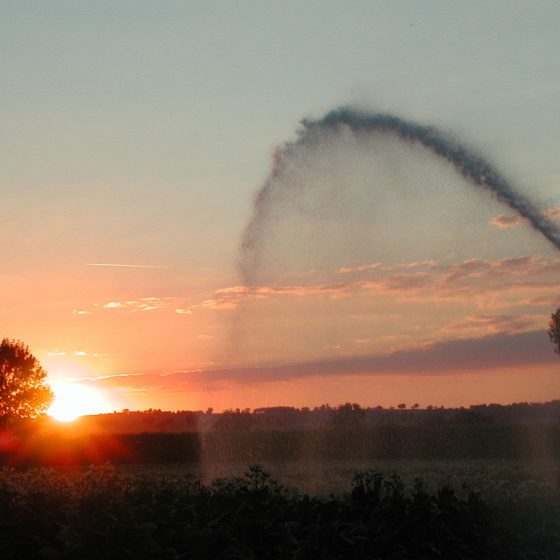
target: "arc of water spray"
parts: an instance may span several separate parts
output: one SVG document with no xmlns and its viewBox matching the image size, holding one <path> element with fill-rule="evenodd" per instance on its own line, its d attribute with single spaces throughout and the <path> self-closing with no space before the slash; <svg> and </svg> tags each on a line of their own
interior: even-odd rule
<svg viewBox="0 0 560 560">
<path fill-rule="evenodd" d="M 281 175 L 284 162 L 304 147 L 321 142 L 323 133 L 331 131 L 343 126 L 349 127 L 353 132 L 362 134 L 385 133 L 394 135 L 405 143 L 420 144 L 433 153 L 449 162 L 461 176 L 473 185 L 487 190 L 499 201 L 505 204 L 525 219 L 533 228 L 544 236 L 555 248 L 560 250 L 560 229 L 548 219 L 529 198 L 519 192 L 486 160 L 473 152 L 456 140 L 449 137 L 435 127 L 419 124 L 388 113 L 369 113 L 346 107 L 343 107 L 330 112 L 320 120 L 314 121 L 302 120 L 303 127 L 299 132 L 299 138 L 294 142 L 286 143 L 281 151 L 282 157 L 277 159 L 269 177 L 255 197 L 254 209 L 252 217 L 243 235 L 241 250 L 240 271 L 246 285 L 253 284 L 260 238 L 266 226 L 267 206 L 273 197 L 275 190 L 281 188 L 281 182 L 275 180 Z"/>
</svg>

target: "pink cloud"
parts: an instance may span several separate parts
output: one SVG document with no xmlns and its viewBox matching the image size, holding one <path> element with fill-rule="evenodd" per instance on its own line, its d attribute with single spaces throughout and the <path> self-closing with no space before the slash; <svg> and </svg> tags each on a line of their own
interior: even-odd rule
<svg viewBox="0 0 560 560">
<path fill-rule="evenodd" d="M 351 269 L 338 269 L 359 272 L 376 271 L 376 278 L 365 280 L 358 279 L 347 282 L 279 286 L 267 285 L 251 287 L 237 285 L 216 290 L 213 298 L 205 300 L 195 306 L 217 310 L 231 310 L 247 302 L 263 301 L 278 297 L 327 297 L 334 299 L 367 293 L 376 297 L 395 296 L 403 301 L 457 301 L 477 305 L 481 307 L 521 305 L 527 299 L 516 302 L 507 301 L 507 297 L 526 292 L 541 292 L 543 296 L 551 297 L 558 292 L 557 276 L 560 272 L 560 259 L 553 259 L 540 256 L 523 256 L 503 259 L 471 259 L 455 264 L 440 264 L 430 261 L 389 266 L 375 264 Z M 428 267 L 428 270 L 417 270 L 418 267 Z"/>
<path fill-rule="evenodd" d="M 525 219 L 519 215 L 516 214 L 512 215 L 500 215 L 493 218 L 490 222 L 491 224 L 503 229 L 509 228 L 525 222 Z"/>
<path fill-rule="evenodd" d="M 517 214 L 512 214 L 510 215 L 500 215 L 493 218 L 490 222 L 491 224 L 503 229 L 509 228 L 526 222 L 526 219 L 521 216 Z M 560 218 L 560 208 L 553 207 L 548 209 L 547 209 L 542 212 L 545 217 L 552 220 Z"/>
<path fill-rule="evenodd" d="M 528 314 L 526 315 L 471 315 L 458 322 L 443 328 L 443 332 L 449 332 L 461 338 L 469 338 L 473 336 L 485 336 L 503 333 L 512 334 L 537 330 L 543 326 L 546 322 L 546 317 L 538 314 Z"/>
<path fill-rule="evenodd" d="M 545 211 L 544 214 L 548 219 L 556 219 L 560 218 L 560 208 L 556 207 L 552 207 Z"/>
<path fill-rule="evenodd" d="M 361 265 L 354 267 L 343 267 L 338 269 L 337 272 L 340 274 L 346 274 L 360 272 L 367 272 L 373 270 L 378 270 L 383 268 L 382 263 L 373 263 L 371 264 Z"/>
</svg>

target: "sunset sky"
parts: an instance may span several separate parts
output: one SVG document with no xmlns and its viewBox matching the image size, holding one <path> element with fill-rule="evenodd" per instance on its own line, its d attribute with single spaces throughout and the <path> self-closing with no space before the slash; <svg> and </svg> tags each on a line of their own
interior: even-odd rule
<svg viewBox="0 0 560 560">
<path fill-rule="evenodd" d="M 391 137 L 359 140 L 344 130 L 314 153 L 304 153 L 293 176 L 307 188 L 304 200 L 280 196 L 264 236 L 257 284 L 248 290 L 238 272 L 240 239 L 252 215 L 253 197 L 268 175 L 279 146 L 293 139 L 302 118 L 320 118 L 335 106 L 350 105 L 372 111 L 388 111 L 449 131 L 485 157 L 560 226 L 560 4 L 554 0 L 530 2 L 369 1 L 327 2 L 187 1 L 53 2 L 17 0 L 0 2 L 1 130 L 0 172 L 2 252 L 0 271 L 2 336 L 23 340 L 46 369 L 52 383 L 70 382 L 94 387 L 103 397 L 104 409 L 220 409 L 282 405 L 305 406 L 352 401 L 366 406 L 408 404 L 457 406 L 486 402 L 542 401 L 560 398 L 560 361 L 546 335 L 547 320 L 560 303 L 560 252 L 506 207 L 466 183 L 448 165 Z"/>
</svg>

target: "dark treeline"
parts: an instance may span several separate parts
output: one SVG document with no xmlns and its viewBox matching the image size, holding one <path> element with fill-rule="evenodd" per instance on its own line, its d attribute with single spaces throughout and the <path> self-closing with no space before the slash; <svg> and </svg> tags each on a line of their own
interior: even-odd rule
<svg viewBox="0 0 560 560">
<path fill-rule="evenodd" d="M 356 425 L 373 427 L 381 425 L 394 425 L 417 426 L 448 424 L 553 424 L 560 421 L 560 399 L 544 403 L 515 403 L 507 405 L 494 404 L 474 405 L 467 408 L 419 407 L 416 403 L 408 407 L 405 402 L 390 408 L 376 407 L 362 407 L 357 404 L 348 403 L 333 407 L 328 405 L 311 408 L 297 408 L 284 406 L 250 409 L 227 410 L 218 414 L 211 409 L 204 411 L 179 411 L 175 412 L 156 410 L 118 412 L 82 417 L 70 426 L 70 430 L 92 433 L 168 433 L 205 431 L 310 430 L 322 430 L 338 425 Z"/>
<path fill-rule="evenodd" d="M 0 453 L 0 461 L 14 466 L 99 464 L 108 461 L 116 463 L 180 463 L 193 465 L 212 462 L 239 462 L 352 460 L 419 459 L 425 460 L 506 459 L 553 461 L 560 459 L 560 441 L 559 400 L 547 404 L 473 407 L 469 409 L 365 409 L 350 403 L 333 408 L 326 406 L 313 410 L 284 408 L 199 413 L 195 412 L 127 412 L 90 418 L 104 421 L 111 420 L 113 428 L 120 425 L 122 429 L 87 431 L 88 417 L 75 424 L 61 426 L 48 421 L 26 424 L 4 437 Z M 118 422 L 131 419 L 128 431 Z M 157 428 L 164 421 L 168 431 Z M 189 429 L 179 430 L 179 425 L 187 425 Z"/>
</svg>

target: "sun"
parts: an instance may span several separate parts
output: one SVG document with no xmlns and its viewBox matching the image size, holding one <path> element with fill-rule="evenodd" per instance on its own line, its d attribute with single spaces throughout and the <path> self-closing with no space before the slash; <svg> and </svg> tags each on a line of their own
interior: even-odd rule
<svg viewBox="0 0 560 560">
<path fill-rule="evenodd" d="M 82 384 L 64 382 L 66 383 L 56 383 L 50 386 L 55 396 L 53 404 L 47 409 L 47 414 L 56 420 L 62 422 L 70 422 L 84 415 L 93 414 L 97 414 L 111 411 L 111 405 L 107 399 L 97 390 L 90 386 Z"/>
</svg>

